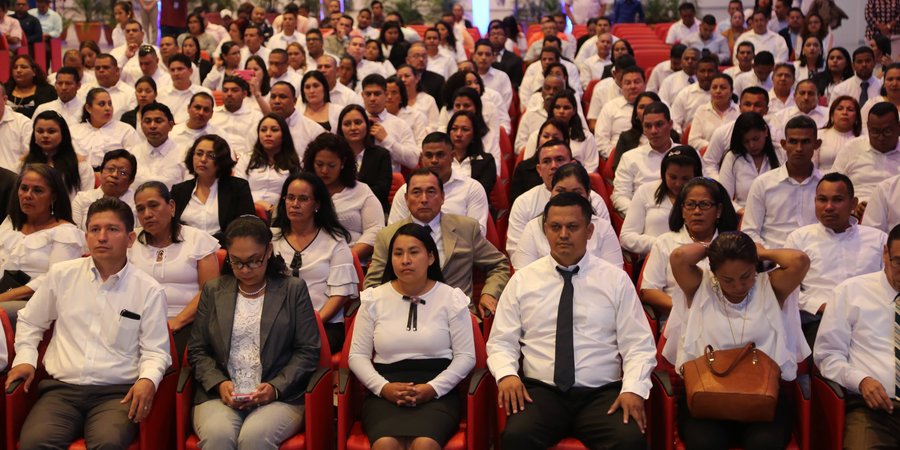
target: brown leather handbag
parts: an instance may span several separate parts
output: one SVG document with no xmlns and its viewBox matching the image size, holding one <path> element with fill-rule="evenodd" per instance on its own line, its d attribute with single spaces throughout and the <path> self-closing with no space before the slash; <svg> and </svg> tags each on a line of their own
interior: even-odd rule
<svg viewBox="0 0 900 450">
<path fill-rule="evenodd" d="M 780 368 L 772 359 L 751 342 L 741 348 L 726 350 L 715 350 L 708 345 L 703 356 L 687 362 L 682 367 L 688 408 L 694 418 L 737 421 L 742 422 L 772 422 L 774 416 L 779 394 L 780 376 Z"/>
</svg>

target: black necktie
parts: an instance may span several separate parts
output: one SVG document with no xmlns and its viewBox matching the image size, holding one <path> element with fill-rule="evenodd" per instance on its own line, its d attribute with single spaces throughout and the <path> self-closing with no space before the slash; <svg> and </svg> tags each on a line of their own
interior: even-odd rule
<svg viewBox="0 0 900 450">
<path fill-rule="evenodd" d="M 574 289 L 572 281 L 573 275 L 577 273 L 580 267 L 576 266 L 571 272 L 559 267 L 555 268 L 563 278 L 564 284 L 559 302 L 556 334 L 555 357 L 554 382 L 559 389 L 564 392 L 569 390 L 575 383 L 574 333 L 573 324 L 573 305 Z"/>
<path fill-rule="evenodd" d="M 864 81 L 860 84 L 861 90 L 861 92 L 859 98 L 859 104 L 861 108 L 867 101 L 869 97 L 868 94 L 869 83 L 868 81 Z"/>
</svg>

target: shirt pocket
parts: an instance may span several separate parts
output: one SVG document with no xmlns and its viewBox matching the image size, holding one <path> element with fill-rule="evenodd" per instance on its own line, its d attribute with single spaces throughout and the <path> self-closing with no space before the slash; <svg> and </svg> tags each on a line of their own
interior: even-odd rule
<svg viewBox="0 0 900 450">
<path fill-rule="evenodd" d="M 596 334 L 596 330 L 615 330 L 616 318 L 616 309 L 604 298 L 596 297 L 588 300 L 580 302 L 576 299 L 574 307 L 574 327 L 577 332 L 586 336 Z"/>
<path fill-rule="evenodd" d="M 112 350 L 124 354 L 129 354 L 138 347 L 138 339 L 140 330 L 141 320 L 128 318 L 120 315 L 110 322 L 111 324 L 106 331 L 106 339 L 109 346 Z"/>
</svg>

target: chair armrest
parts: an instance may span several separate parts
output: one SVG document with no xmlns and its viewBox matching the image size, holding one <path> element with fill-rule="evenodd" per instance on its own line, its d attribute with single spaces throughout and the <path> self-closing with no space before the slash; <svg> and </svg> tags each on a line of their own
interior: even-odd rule
<svg viewBox="0 0 900 450">
<path fill-rule="evenodd" d="M 357 298 L 352 298 L 345 306 L 344 311 L 344 315 L 345 319 L 354 317 L 358 310 L 361 304 L 360 300 Z M 362 280 L 360 280 L 360 284 L 362 284 Z"/>
<path fill-rule="evenodd" d="M 467 413 L 467 423 L 466 432 L 467 448 L 471 450 L 486 450 L 489 446 L 489 439 L 492 421 L 490 420 L 491 410 L 491 394 L 492 388 L 495 384 L 488 370 L 484 368 L 478 368 L 473 371 L 469 381 L 468 394 L 466 403 Z"/>
<path fill-rule="evenodd" d="M 175 406 L 176 418 L 175 430 L 176 450 L 184 450 L 186 441 L 193 432 L 191 418 L 193 403 L 193 393 L 194 383 L 192 366 L 184 366 L 181 370 L 179 375 L 178 384 L 176 388 L 176 402 Z"/>
<path fill-rule="evenodd" d="M 353 388 L 354 379 L 351 371 L 347 368 L 340 368 L 338 372 L 337 415 L 337 445 L 338 450 L 345 450 L 347 441 L 354 419 L 353 415 L 354 401 Z"/>
<path fill-rule="evenodd" d="M 811 448 L 822 449 L 840 449 L 845 425 L 845 404 L 847 393 L 845 389 L 837 383 L 824 377 L 817 373 L 811 377 L 812 398 L 811 415 L 811 421 L 816 423 L 816 432 L 810 434 L 810 440 Z"/>
<path fill-rule="evenodd" d="M 645 313 L 650 319 L 654 320 L 658 320 L 657 314 L 656 313 L 653 307 L 645 303 L 641 304 Z"/>
<path fill-rule="evenodd" d="M 824 384 L 824 386 L 828 387 L 833 395 L 838 399 L 845 400 L 846 394 L 846 390 L 841 385 L 834 381 L 821 376 L 822 375 L 816 375 L 816 378 Z"/>
<path fill-rule="evenodd" d="M 677 412 L 677 403 L 675 387 L 668 372 L 663 370 L 655 370 L 651 375 L 652 387 L 650 397 L 650 407 L 648 411 L 648 419 L 652 426 L 649 433 L 650 447 L 656 449 L 674 450 L 675 424 Z"/>
<path fill-rule="evenodd" d="M 350 370 L 347 368 L 340 368 L 338 374 L 338 395 L 346 394 L 349 386 L 351 374 Z"/>
<path fill-rule="evenodd" d="M 794 416 L 795 420 L 794 432 L 801 449 L 809 449 L 811 425 L 811 405 L 809 392 L 803 388 L 801 384 L 798 380 L 794 380 L 791 384 L 791 388 L 795 406 L 797 410 Z"/>
<path fill-rule="evenodd" d="M 140 422 L 140 428 L 139 435 L 141 448 L 172 448 L 174 438 L 173 434 L 175 417 L 171 413 L 175 409 L 176 391 L 180 372 L 174 367 L 170 367 L 161 381 L 157 390 L 148 416 Z"/>
<path fill-rule="evenodd" d="M 305 428 L 307 448 L 316 449 L 332 448 L 332 438 L 335 433 L 333 427 L 334 422 L 332 372 L 330 368 L 319 367 L 312 375 L 307 386 L 305 397 Z"/>
<path fill-rule="evenodd" d="M 25 392 L 23 385 L 24 381 L 20 379 L 12 382 L 6 392 L 5 405 L 6 420 L 5 429 L 6 448 L 11 449 L 17 448 L 17 443 L 25 420 L 38 397 L 37 378 L 35 378 L 30 388 L 30 392 Z"/>
<path fill-rule="evenodd" d="M 656 370 L 651 373 L 651 381 L 654 386 L 658 386 L 667 397 L 675 397 L 675 390 L 669 373 L 665 371 L 660 370 Z"/>
</svg>

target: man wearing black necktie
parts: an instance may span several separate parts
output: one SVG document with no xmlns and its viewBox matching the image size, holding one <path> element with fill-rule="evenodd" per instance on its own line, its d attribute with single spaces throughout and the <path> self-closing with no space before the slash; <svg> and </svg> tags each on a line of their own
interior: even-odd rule
<svg viewBox="0 0 900 450">
<path fill-rule="evenodd" d="M 578 438 L 587 448 L 644 449 L 646 422 L 644 403 L 650 392 L 649 374 L 655 366 L 655 346 L 633 285 L 622 270 L 587 253 L 586 246 L 593 232 L 591 221 L 592 208 L 589 201 L 576 193 L 561 193 L 548 202 L 542 216 L 544 232 L 551 247 L 551 254 L 516 272 L 502 294 L 488 344 L 488 366 L 498 383 L 499 404 L 509 418 L 501 437 L 503 447 L 511 449 L 547 449 L 566 437 Z"/>
</svg>

